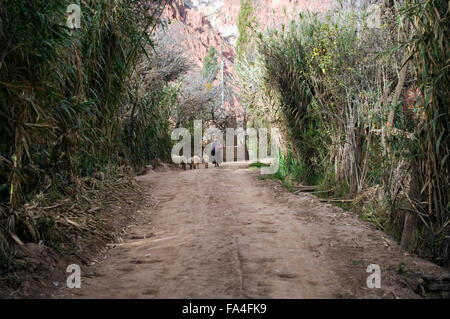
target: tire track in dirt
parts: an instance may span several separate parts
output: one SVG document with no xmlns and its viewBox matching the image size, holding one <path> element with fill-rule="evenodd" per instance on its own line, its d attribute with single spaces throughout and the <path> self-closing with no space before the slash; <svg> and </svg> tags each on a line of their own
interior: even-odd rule
<svg viewBox="0 0 450 319">
<path fill-rule="evenodd" d="M 95 275 L 85 276 L 82 281 L 82 288 L 75 291 L 64 289 L 59 297 L 76 298 L 336 298 L 371 298 L 418 297 L 395 275 L 395 266 L 401 262 L 413 268 L 441 271 L 435 265 L 404 254 L 397 245 L 369 224 L 362 222 L 355 216 L 332 206 L 321 203 L 310 194 L 294 195 L 284 190 L 275 182 L 258 180 L 252 170 L 221 168 L 182 171 L 168 168 L 138 178 L 140 182 L 152 185 L 150 195 L 153 204 L 137 213 L 140 223 L 129 227 L 129 234 L 125 241 L 108 251 L 106 260 L 82 271 Z M 379 263 L 382 269 L 383 287 L 375 290 L 366 288 L 366 266 L 371 263 Z"/>
</svg>

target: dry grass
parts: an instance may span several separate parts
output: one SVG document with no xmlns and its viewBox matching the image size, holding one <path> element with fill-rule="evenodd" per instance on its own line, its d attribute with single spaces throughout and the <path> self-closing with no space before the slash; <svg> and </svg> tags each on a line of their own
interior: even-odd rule
<svg viewBox="0 0 450 319">
<path fill-rule="evenodd" d="M 48 193 L 39 195 L 9 217 L 1 226 L 0 238 L 5 246 L 0 267 L 0 284 L 9 289 L 17 290 L 18 294 L 28 294 L 23 289 L 36 289 L 43 285 L 34 278 L 46 278 L 48 274 L 55 270 L 55 265 L 49 265 L 45 256 L 51 255 L 54 260 L 69 258 L 75 259 L 81 264 L 85 264 L 93 258 L 109 243 L 121 241 L 121 232 L 133 217 L 134 210 L 145 202 L 144 197 L 144 188 L 137 183 L 128 169 L 121 168 L 113 174 L 98 174 L 94 177 L 80 179 L 77 187 L 71 194 L 62 197 L 57 193 L 58 199 L 53 198 L 55 194 Z M 36 248 L 27 243 L 38 243 L 46 253 L 41 256 L 33 256 L 33 251 L 29 252 L 29 248 Z M 14 232 L 9 231 L 9 227 L 16 227 Z"/>
</svg>

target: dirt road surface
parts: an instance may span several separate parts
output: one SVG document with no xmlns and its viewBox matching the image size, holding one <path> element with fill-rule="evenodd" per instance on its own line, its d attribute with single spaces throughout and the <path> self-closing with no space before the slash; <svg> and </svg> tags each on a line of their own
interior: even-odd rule
<svg viewBox="0 0 450 319">
<path fill-rule="evenodd" d="M 64 289 L 58 297 L 73 298 L 414 298 L 418 297 L 398 273 L 399 266 L 416 271 L 439 271 L 437 266 L 406 254 L 385 234 L 353 214 L 321 202 L 311 194 L 303 193 L 297 195 L 287 191 L 275 181 L 258 179 L 259 172 L 237 167 L 203 168 L 185 171 L 167 168 L 151 172 L 137 179 L 150 187 L 148 204 L 136 214 L 136 222 L 127 228 L 127 235 L 123 242 L 111 246 L 100 262 L 82 269 L 82 289 Z M 369 275 L 366 271 L 369 264 L 378 264 L 381 269 L 381 289 L 369 289 L 365 281 Z"/>
</svg>

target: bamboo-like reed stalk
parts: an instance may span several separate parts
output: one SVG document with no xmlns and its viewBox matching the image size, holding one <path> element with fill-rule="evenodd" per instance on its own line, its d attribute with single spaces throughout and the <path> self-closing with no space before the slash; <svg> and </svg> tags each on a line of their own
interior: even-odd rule
<svg viewBox="0 0 450 319">
<path fill-rule="evenodd" d="M 109 167 L 124 165 L 143 165 L 155 156 L 160 155 L 156 145 L 151 153 L 138 147 L 126 147 L 128 135 L 134 140 L 145 141 L 152 135 L 151 144 L 166 138 L 169 120 L 164 103 L 171 103 L 168 99 L 174 92 L 163 89 L 167 82 L 163 81 L 154 91 L 139 97 L 142 112 L 133 114 L 134 128 L 127 127 L 129 95 L 136 93 L 130 90 L 129 83 L 139 63 L 151 64 L 151 57 L 154 45 L 151 34 L 160 23 L 160 15 L 167 1 L 121 0 L 83 0 L 77 1 L 81 8 L 81 28 L 72 30 L 66 26 L 66 8 L 72 2 L 56 0 L 3 0 L 0 6 L 0 211 L 1 238 L 8 237 L 4 234 L 15 234 L 27 218 L 18 213 L 22 205 L 39 193 L 51 190 L 64 194 L 67 187 L 77 185 L 80 178 L 90 176 Z M 35 230 L 31 229 L 27 236 L 36 239 Z M 129 158 L 140 158 L 140 162 L 129 162 Z"/>
</svg>

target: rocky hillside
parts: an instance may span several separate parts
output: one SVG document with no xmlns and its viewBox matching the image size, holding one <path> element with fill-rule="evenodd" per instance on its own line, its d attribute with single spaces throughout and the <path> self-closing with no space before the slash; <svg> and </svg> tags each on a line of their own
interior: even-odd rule
<svg viewBox="0 0 450 319">
<path fill-rule="evenodd" d="M 201 64 L 211 45 L 215 47 L 219 53 L 219 62 L 224 61 L 226 75 L 234 78 L 235 44 L 239 36 L 237 25 L 237 19 L 240 7 L 240 0 L 174 0 L 167 6 L 165 16 L 170 28 L 176 28 L 178 40 L 185 45 L 189 57 L 193 58 L 194 62 Z M 336 1 L 331 0 L 254 0 L 254 4 L 259 27 L 263 29 L 285 20 L 287 16 L 291 16 L 305 10 L 316 11 L 324 11 L 331 8 Z M 240 108 L 238 100 L 236 98 L 230 103 L 230 107 Z"/>
</svg>

